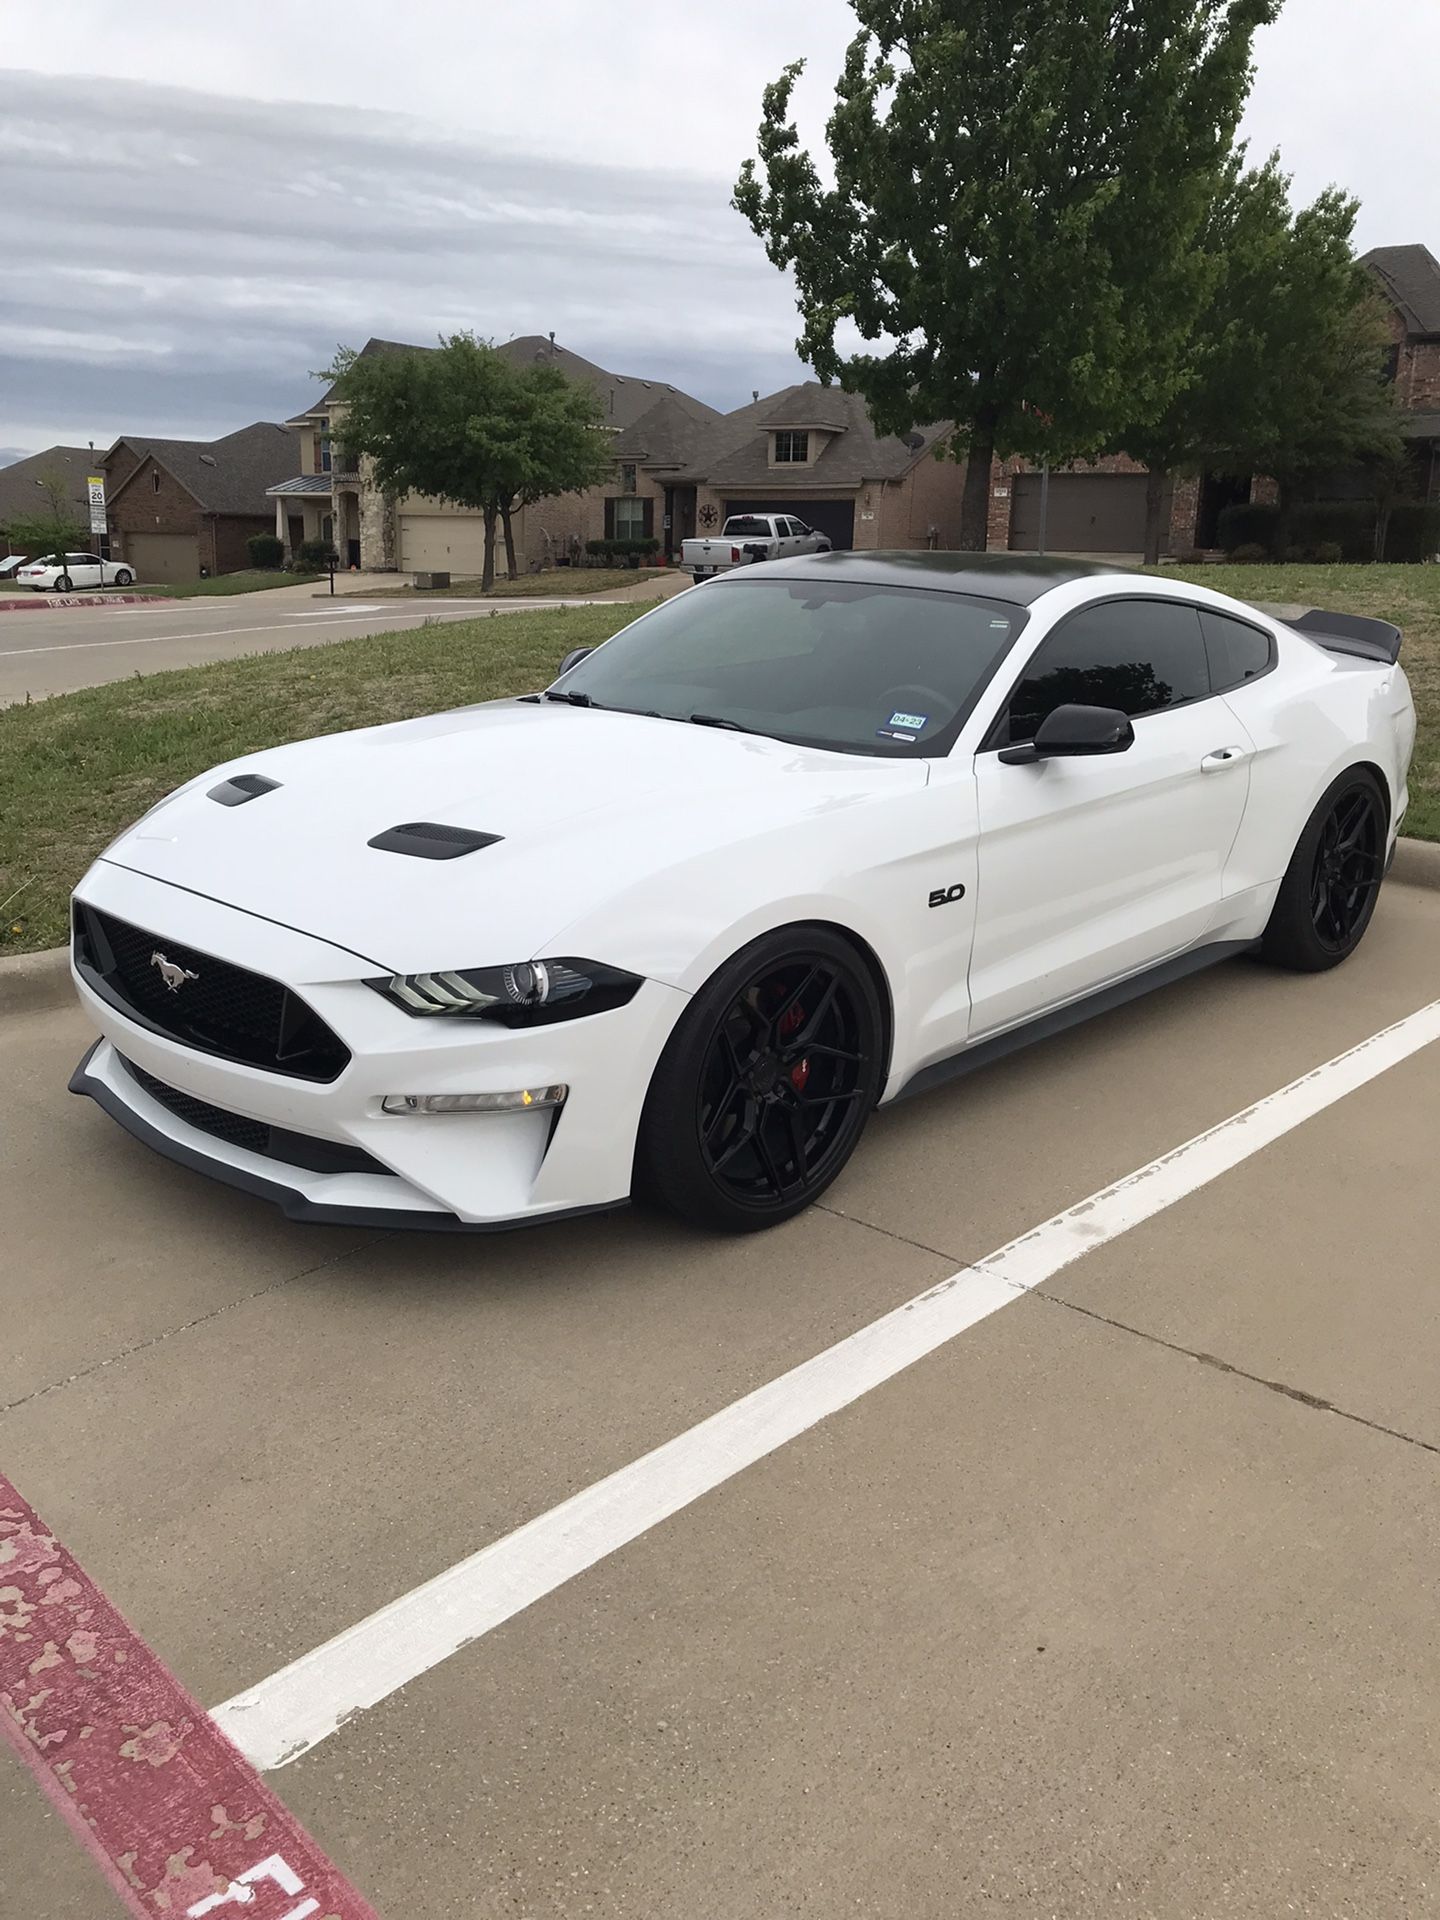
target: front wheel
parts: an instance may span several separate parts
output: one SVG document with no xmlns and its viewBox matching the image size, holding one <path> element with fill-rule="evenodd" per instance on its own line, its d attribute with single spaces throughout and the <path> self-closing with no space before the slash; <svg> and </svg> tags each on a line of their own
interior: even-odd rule
<svg viewBox="0 0 1440 1920">
<path fill-rule="evenodd" d="M 647 1095 L 636 1152 L 636 1193 L 699 1226 L 749 1233 L 787 1221 L 819 1197 L 849 1160 L 881 1089 L 883 1021 L 879 995 L 869 971 L 846 940 L 827 928 L 800 926 L 764 936 L 738 953 L 697 993 L 664 1050 Z"/>
<path fill-rule="evenodd" d="M 1373 774 L 1358 767 L 1341 776 L 1322 798 L 1302 834 L 1278 894 L 1260 949 L 1263 960 L 1298 971 L 1315 972 L 1331 969 L 1349 957 L 1364 936 L 1373 914 L 1384 875 L 1388 814 L 1384 793 Z"/>
</svg>

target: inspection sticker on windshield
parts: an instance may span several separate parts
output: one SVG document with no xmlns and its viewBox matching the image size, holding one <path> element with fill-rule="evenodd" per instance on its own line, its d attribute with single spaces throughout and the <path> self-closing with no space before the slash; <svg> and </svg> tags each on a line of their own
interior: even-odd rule
<svg viewBox="0 0 1440 1920">
<path fill-rule="evenodd" d="M 894 712 L 886 724 L 889 729 L 901 729 L 908 732 L 915 733 L 922 731 L 928 723 L 929 715 Z"/>
</svg>

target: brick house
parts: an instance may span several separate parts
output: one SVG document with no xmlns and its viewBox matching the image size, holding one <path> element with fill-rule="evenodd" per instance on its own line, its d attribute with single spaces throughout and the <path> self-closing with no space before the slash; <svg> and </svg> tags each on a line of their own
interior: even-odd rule
<svg viewBox="0 0 1440 1920">
<path fill-rule="evenodd" d="M 43 484 L 55 480 L 63 485 L 63 504 L 72 512 L 77 529 L 89 529 L 89 508 L 86 482 L 89 475 L 100 472 L 99 455 L 90 447 L 56 446 L 0 468 L 0 558 L 12 550 L 7 531 L 9 521 L 49 514 L 51 495 Z"/>
<path fill-rule="evenodd" d="M 946 429 L 932 427 L 903 439 L 876 435 L 860 398 L 813 383 L 798 384 L 725 415 L 666 382 L 611 373 L 547 339 L 529 336 L 498 349 L 519 364 L 546 359 L 596 389 L 615 442 L 612 480 L 597 489 L 538 502 L 515 515 L 516 550 L 522 567 L 536 568 L 581 553 L 592 538 L 658 538 L 676 556 L 684 539 L 738 511 L 787 511 L 828 533 L 837 547 L 956 545 L 962 471 L 930 457 Z M 442 568 L 457 573 L 479 573 L 484 553 L 481 516 L 418 497 L 388 500 L 375 489 L 343 445 L 343 414 L 332 391 L 287 423 L 298 439 L 300 473 L 270 487 L 276 530 L 292 549 L 304 538 L 332 537 L 345 565 L 372 570 Z M 397 344 L 372 339 L 364 353 L 401 352 Z"/>
<path fill-rule="evenodd" d="M 1392 345 L 1386 372 L 1394 381 L 1399 402 L 1407 417 L 1404 430 L 1413 447 L 1417 490 L 1425 499 L 1440 500 L 1440 262 L 1423 244 L 1373 249 L 1361 261 L 1374 276 L 1389 309 Z"/>
<path fill-rule="evenodd" d="M 293 436 L 277 423 L 259 422 L 211 442 L 121 438 L 103 458 L 112 556 L 125 559 L 142 582 L 180 582 L 243 569 L 250 564 L 246 542 L 253 534 L 270 532 L 274 519 L 266 491 L 293 469 Z"/>
</svg>

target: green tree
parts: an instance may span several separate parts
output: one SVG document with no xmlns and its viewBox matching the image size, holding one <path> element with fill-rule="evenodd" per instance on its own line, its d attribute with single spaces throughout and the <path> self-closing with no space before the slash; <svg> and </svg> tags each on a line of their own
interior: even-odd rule
<svg viewBox="0 0 1440 1920">
<path fill-rule="evenodd" d="M 12 551 L 34 558 L 63 554 L 84 546 L 90 535 L 71 501 L 69 482 L 63 473 L 52 471 L 41 475 L 36 484 L 40 494 L 32 514 L 11 516 L 6 523 L 6 540 Z"/>
<path fill-rule="evenodd" d="M 443 337 L 437 349 L 366 355 L 341 348 L 334 365 L 321 376 L 337 384 L 345 444 L 371 460 L 373 479 L 387 494 L 418 494 L 482 514 L 485 530 L 482 591 L 494 584 L 497 528 L 504 522 L 511 578 L 517 570 L 510 521 L 517 504 L 600 483 L 613 464 L 598 397 L 547 363 L 519 369 L 470 332 Z"/>
<path fill-rule="evenodd" d="M 826 132 L 836 183 L 827 187 L 789 118 L 798 62 L 765 91 L 756 160 L 744 165 L 734 198 L 778 267 L 793 270 L 804 327 L 797 349 L 820 375 L 864 396 L 879 430 L 903 434 L 919 423 L 955 420 L 968 463 L 962 517 L 963 544 L 985 546 L 991 461 L 996 451 L 1067 460 L 1099 450 L 1120 420 L 1157 417 L 1179 382 L 1189 314 L 1204 292 L 1208 265 L 1194 247 L 1250 85 L 1252 35 L 1280 11 L 1275 0 L 949 0 L 851 0 L 858 19 Z M 842 324 L 886 351 L 842 352 Z"/>
<path fill-rule="evenodd" d="M 1161 508 L 1166 477 L 1211 468 L 1238 474 L 1266 473 L 1280 482 L 1284 521 L 1298 489 L 1320 471 L 1360 461 L 1374 474 L 1377 493 L 1393 485 L 1403 454 L 1394 399 L 1379 377 L 1385 332 L 1372 285 L 1354 257 L 1352 238 L 1359 203 L 1333 188 L 1296 214 L 1289 203 L 1290 182 L 1274 155 L 1259 169 L 1247 170 L 1239 153 L 1228 167 L 1196 245 L 1210 263 L 1208 296 L 1195 308 L 1183 380 L 1159 416 L 1123 422 L 1111 443 L 1148 467 L 1146 560 L 1158 561 L 1162 539 Z"/>
</svg>

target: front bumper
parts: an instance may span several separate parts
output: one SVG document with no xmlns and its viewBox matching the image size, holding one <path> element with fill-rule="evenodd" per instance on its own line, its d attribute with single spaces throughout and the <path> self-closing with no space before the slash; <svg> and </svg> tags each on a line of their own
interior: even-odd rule
<svg viewBox="0 0 1440 1920">
<path fill-rule="evenodd" d="M 687 1000 L 678 990 L 647 981 L 629 1006 L 531 1031 L 411 1017 L 362 984 L 364 975 L 383 970 L 327 943 L 102 861 L 77 890 L 86 903 L 174 941 L 283 981 L 300 993 L 350 1048 L 350 1064 L 329 1084 L 298 1080 L 197 1051 L 129 1018 L 74 975 L 78 995 L 103 1036 L 78 1067 L 70 1089 L 89 1096 L 138 1139 L 180 1163 L 267 1198 L 295 1219 L 447 1230 L 495 1228 L 617 1206 L 628 1198 L 640 1116 L 653 1067 Z M 183 1097 L 290 1134 L 359 1150 L 377 1164 L 376 1171 L 321 1172 L 214 1136 L 153 1096 L 125 1063 Z M 571 1093 L 559 1113 L 385 1115 L 380 1102 L 389 1094 L 497 1092 L 564 1081 Z"/>
</svg>

